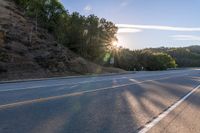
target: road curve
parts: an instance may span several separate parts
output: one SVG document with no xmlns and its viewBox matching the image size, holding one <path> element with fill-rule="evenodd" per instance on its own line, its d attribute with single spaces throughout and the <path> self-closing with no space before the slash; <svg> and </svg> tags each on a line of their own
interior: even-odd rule
<svg viewBox="0 0 200 133">
<path fill-rule="evenodd" d="M 200 132 L 200 126 L 197 125 L 200 121 L 200 114 L 198 110 L 200 109 L 200 96 L 199 92 L 200 78 L 200 70 L 196 69 L 187 69 L 183 70 L 160 71 L 154 72 L 139 72 L 135 74 L 129 74 L 106 76 L 65 79 L 53 79 L 37 81 L 20 82 L 0 84 L 0 133 L 70 133 L 114 133 L 153 132 Z"/>
</svg>

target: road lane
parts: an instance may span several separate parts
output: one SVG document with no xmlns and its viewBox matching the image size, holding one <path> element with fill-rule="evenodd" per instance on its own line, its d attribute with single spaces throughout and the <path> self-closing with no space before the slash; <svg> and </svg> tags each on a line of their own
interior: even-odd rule
<svg viewBox="0 0 200 133">
<path fill-rule="evenodd" d="M 193 89 L 195 86 L 199 84 L 199 71 L 195 70 L 190 71 L 186 70 L 178 74 L 169 74 L 170 78 L 164 78 L 166 75 L 158 74 L 158 76 L 151 74 L 154 76 L 144 76 L 122 75 L 128 78 L 117 81 L 119 84 L 123 84 L 129 79 L 133 79 L 136 83 L 143 80 L 150 80 L 152 81 L 120 87 L 117 89 L 109 89 L 102 91 L 97 91 L 69 97 L 65 97 L 54 99 L 15 106 L 0 109 L 0 132 L 5 133 L 13 133 L 17 132 L 24 133 L 28 132 L 33 133 L 63 133 L 61 132 L 74 133 L 80 132 L 83 133 L 119 133 L 124 132 L 128 133 L 137 132 L 143 126 L 157 116 L 167 108 Z M 20 95 L 26 90 L 20 91 L 0 92 L 5 94 L 0 96 L 1 99 L 5 95 L 13 97 L 15 96 L 11 93 L 19 93 L 17 99 L 26 96 L 30 97 L 33 95 L 39 95 L 42 90 L 47 93 L 49 89 L 36 89 L 35 94 L 33 94 L 33 90 L 28 90 L 24 95 Z M 95 83 L 88 84 L 82 84 L 83 88 L 94 89 L 95 87 Z M 106 84 L 111 85 L 112 79 L 107 81 L 99 82 L 99 86 Z M 72 88 L 76 91 L 80 89 L 78 85 Z M 57 93 L 53 90 L 59 89 L 57 88 L 52 89 L 49 93 Z M 152 80 L 157 78 L 163 78 L 162 80 L 154 80 Z M 65 93 L 66 92 L 60 92 L 58 95 Z"/>
<path fill-rule="evenodd" d="M 25 104 L 33 103 L 36 102 L 40 102 L 62 98 L 75 96 L 79 95 L 83 95 L 86 93 L 91 93 L 100 91 L 104 91 L 112 89 L 122 89 L 125 87 L 129 86 L 134 87 L 134 85 L 146 83 L 151 82 L 160 81 L 168 79 L 171 79 L 171 83 L 173 83 L 174 80 L 177 76 L 172 77 L 166 77 L 158 79 L 152 80 L 137 81 L 137 82 L 126 84 L 111 86 L 112 87 L 98 88 L 96 89 L 92 88 L 88 89 L 88 86 L 86 86 L 80 89 L 85 89 L 83 90 L 76 89 L 72 90 L 64 90 L 59 88 L 58 90 L 56 89 L 55 89 L 52 91 L 41 90 L 44 92 L 33 90 L 31 93 L 28 89 L 26 93 L 18 91 L 16 92 L 8 92 L 12 94 L 1 93 L 1 101 L 0 103 L 4 103 L 0 105 L 0 108 L 4 108 L 14 106 Z M 187 80 L 189 79 L 185 79 L 183 80 Z M 16 95 L 17 93 L 18 95 Z M 15 97 L 17 96 L 17 98 Z"/>
<path fill-rule="evenodd" d="M 200 120 L 200 110 L 199 112 L 200 106 L 200 102 L 199 104 L 200 96 L 200 90 L 198 90 L 191 96 L 182 104 L 174 110 L 165 118 L 149 131 L 149 133 L 161 133 L 159 132 L 166 133 L 198 133 L 200 132 L 200 128 L 199 124 Z"/>
<path fill-rule="evenodd" d="M 199 85 L 193 89 L 183 97 L 179 100 L 173 104 L 167 109 L 160 114 L 154 119 L 145 125 L 144 128 L 143 128 L 138 132 L 141 133 L 145 133 L 149 131 L 150 130 L 155 126 L 162 120 L 166 117 L 169 116 L 167 115 L 173 111 L 183 103 L 187 99 L 200 88 L 200 85 Z"/>
<path fill-rule="evenodd" d="M 151 77 L 151 80 L 148 80 L 150 79 L 146 77 L 141 79 L 141 78 L 142 77 L 133 79 L 133 78 L 126 78 L 115 80 L 117 79 L 111 80 L 105 80 L 101 82 L 97 82 L 87 83 L 75 86 L 75 87 L 70 85 L 66 85 L 54 87 L 47 87 L 43 88 L 39 87 L 40 88 L 18 90 L 8 91 L 1 91 L 0 93 L 0 107 L 2 107 L 1 105 L 5 105 L 7 104 L 19 102 L 26 103 L 21 101 L 28 101 L 28 103 L 33 102 L 35 102 L 31 100 L 37 99 L 35 100 L 36 102 L 39 98 L 40 101 L 44 99 L 44 100 L 49 99 L 48 97 L 55 99 L 56 98 L 61 97 L 78 95 L 83 93 L 87 93 L 97 91 L 105 90 L 110 89 L 114 89 L 122 87 L 136 84 L 140 84 L 146 82 L 151 82 L 157 80 L 161 80 L 170 78 L 174 78 L 182 76 L 186 76 L 186 74 L 180 74 L 178 75 L 170 75 L 172 76 L 164 75 L 155 77 Z"/>
<path fill-rule="evenodd" d="M 66 78 L 60 79 L 49 79 L 38 81 L 17 82 L 15 83 L 4 83 L 0 84 L 0 91 L 11 90 L 26 89 L 46 87 L 52 87 L 52 86 L 56 87 L 64 85 L 73 85 L 89 83 L 93 83 L 111 80 L 111 81 L 114 80 L 128 78 L 149 78 L 156 76 L 156 77 L 161 76 L 168 76 L 174 74 L 191 73 L 192 69 L 188 69 L 188 70 L 169 71 L 163 71 L 145 72 L 138 72 L 135 74 L 129 74 L 105 76 L 93 77 L 84 77 L 80 78 L 64 79 Z"/>
</svg>

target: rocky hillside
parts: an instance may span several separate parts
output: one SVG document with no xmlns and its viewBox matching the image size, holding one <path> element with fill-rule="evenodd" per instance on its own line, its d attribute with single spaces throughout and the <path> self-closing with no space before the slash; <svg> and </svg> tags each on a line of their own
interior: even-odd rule
<svg viewBox="0 0 200 133">
<path fill-rule="evenodd" d="M 23 13 L 15 4 L 12 0 L 1 0 L 0 3 L 0 80 L 11 79 L 35 78 L 72 75 L 94 73 L 101 73 L 120 72 L 124 71 L 119 69 L 113 68 L 108 68 L 102 67 L 86 60 L 78 56 L 68 49 L 55 41 L 54 37 L 50 34 L 44 29 L 40 28 L 34 30 L 34 22 L 29 18 L 25 17 Z"/>
</svg>

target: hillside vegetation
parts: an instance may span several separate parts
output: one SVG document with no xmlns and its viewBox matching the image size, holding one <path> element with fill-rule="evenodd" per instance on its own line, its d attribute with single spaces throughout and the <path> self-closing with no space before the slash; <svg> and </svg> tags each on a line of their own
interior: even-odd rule
<svg viewBox="0 0 200 133">
<path fill-rule="evenodd" d="M 196 46 L 183 47 L 179 48 L 167 48 L 163 47 L 159 48 L 155 48 L 145 49 L 148 51 L 157 52 L 161 52 L 171 55 L 176 61 L 178 65 L 178 67 L 200 67 L 200 46 L 196 45 Z"/>
<path fill-rule="evenodd" d="M 200 66 L 200 54 L 198 45 L 185 48 L 161 48 L 137 50 L 131 50 L 113 45 L 118 41 L 116 36 L 118 29 L 114 23 L 94 15 L 84 16 L 77 12 L 69 13 L 58 0 L 1 0 L 0 3 L 0 51 L 0 79 L 13 79 L 39 77 L 46 77 L 67 75 L 104 73 L 117 72 L 124 72 L 124 70 L 165 70 L 169 68 L 182 67 L 195 67 Z"/>
<path fill-rule="evenodd" d="M 16 2 L 21 8 L 25 14 L 27 16 L 31 17 L 34 24 L 33 32 L 37 32 L 38 26 L 40 26 L 48 30 L 48 32 L 53 34 L 57 42 L 65 46 L 81 56 L 95 62 L 99 64 L 106 64 L 104 57 L 108 54 L 106 53 L 111 53 L 114 48 L 113 42 L 117 40 L 116 35 L 117 31 L 117 27 L 111 22 L 103 18 L 99 18 L 94 15 L 85 16 L 81 15 L 77 12 L 72 13 L 70 14 L 63 6 L 58 0 L 16 0 Z"/>
<path fill-rule="evenodd" d="M 168 54 L 164 52 L 147 50 L 135 50 L 123 49 L 119 49 L 118 52 L 118 54 L 115 54 L 115 62 L 114 66 L 117 67 L 122 68 L 126 70 L 151 70 L 149 71 L 156 70 L 165 70 L 169 68 L 175 68 L 177 65 L 175 60 Z"/>
<path fill-rule="evenodd" d="M 1 0 L 0 3 L 0 65 L 0 80 L 11 79 L 32 78 L 47 77 L 58 76 L 88 74 L 107 73 L 120 72 L 124 72 L 123 70 L 114 68 L 106 68 L 99 65 L 95 64 L 90 61 L 86 60 L 73 52 L 66 47 L 59 43 L 53 34 L 45 28 L 40 26 L 40 22 L 36 27 L 36 22 L 25 13 L 20 6 L 17 6 L 13 0 Z"/>
<path fill-rule="evenodd" d="M 70 14 L 62 5 L 58 0 L 16 0 L 16 3 L 20 6 L 27 16 L 32 17 L 34 22 L 34 32 L 38 32 L 37 31 L 38 24 L 39 25 L 46 29 L 55 36 L 56 40 L 61 44 L 65 46 L 81 56 L 93 62 L 106 66 L 110 65 L 110 60 L 114 58 L 115 59 L 114 66 L 127 70 L 164 70 L 168 68 L 176 67 L 176 63 L 169 55 L 162 53 L 154 53 L 145 51 L 131 51 L 127 49 L 117 47 L 113 45 L 117 40 L 116 36 L 118 29 L 113 23 L 103 18 L 99 18 L 95 15 L 83 16 L 76 12 Z"/>
<path fill-rule="evenodd" d="M 128 70 L 164 70 L 168 68 L 183 67 L 200 67 L 200 46 L 195 46 L 184 47 L 172 48 L 163 47 L 157 48 L 148 48 L 140 50 L 138 50 L 120 49 L 121 53 L 120 56 L 116 56 L 116 61 L 115 66 L 121 68 Z"/>
</svg>

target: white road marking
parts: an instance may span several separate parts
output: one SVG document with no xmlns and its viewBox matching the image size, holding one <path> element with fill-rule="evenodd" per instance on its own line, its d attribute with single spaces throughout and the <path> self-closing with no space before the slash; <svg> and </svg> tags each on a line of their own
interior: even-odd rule
<svg viewBox="0 0 200 133">
<path fill-rule="evenodd" d="M 165 111 L 152 121 L 146 125 L 145 125 L 143 129 L 142 129 L 137 133 L 145 133 L 147 132 L 159 122 L 164 118 L 172 111 L 177 107 L 185 100 L 198 89 L 200 88 L 200 85 L 199 85 L 196 87 L 186 95 L 173 105 L 167 110 Z"/>
<path fill-rule="evenodd" d="M 34 89 L 41 88 L 52 87 L 56 87 L 69 85 L 73 85 L 73 86 L 69 88 L 71 88 L 76 85 L 88 83 L 97 82 L 106 81 L 118 79 L 123 79 L 126 77 L 122 77 L 120 78 L 106 79 L 99 80 L 89 81 L 85 81 L 74 83 L 67 83 L 61 84 L 47 85 L 38 86 L 30 87 L 23 88 L 17 89 L 12 89 L 0 90 L 0 92 L 17 91 L 24 90 Z"/>
<path fill-rule="evenodd" d="M 94 92 L 107 90 L 111 89 L 115 89 L 118 88 L 132 85 L 139 84 L 147 82 L 157 81 L 159 80 L 168 79 L 172 77 L 176 77 L 174 76 L 167 76 L 169 77 L 160 78 L 152 80 L 145 80 L 140 82 L 134 83 L 125 84 L 113 86 L 111 87 L 100 88 L 92 90 L 81 91 L 67 94 L 56 96 L 51 96 L 49 97 L 36 99 L 23 101 L 21 102 L 10 103 L 8 104 L 0 105 L 0 109 L 4 109 L 10 107 L 21 105 L 32 103 L 40 102 L 45 101 L 58 99 L 66 97 L 81 95 L 88 93 L 90 93 Z M 182 74 L 184 75 L 180 75 L 183 76 L 188 74 Z"/>
<path fill-rule="evenodd" d="M 78 86 L 79 85 L 73 85 L 75 86 L 71 86 L 70 88 L 74 88 Z"/>
<path fill-rule="evenodd" d="M 75 83 L 69 83 L 59 84 L 49 85 L 45 85 L 30 87 L 22 88 L 12 89 L 0 90 L 0 92 L 16 91 L 25 90 L 34 89 L 41 88 L 52 87 L 56 87 L 68 85 L 76 85 L 88 83 L 98 82 L 105 81 L 113 80 L 118 79 L 124 79 L 129 77 L 121 77 L 119 78 L 104 79 L 98 80 L 92 80 L 94 81 L 88 80 L 84 81 Z M 168 72 L 170 73 L 158 74 L 153 74 L 144 76 L 143 74 L 143 76 L 139 76 L 139 77 L 143 77 L 156 76 L 161 76 L 171 74 L 177 74 L 175 73 L 179 74 L 181 72 Z"/>
</svg>

